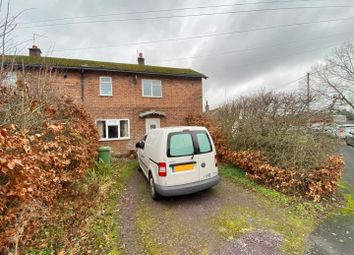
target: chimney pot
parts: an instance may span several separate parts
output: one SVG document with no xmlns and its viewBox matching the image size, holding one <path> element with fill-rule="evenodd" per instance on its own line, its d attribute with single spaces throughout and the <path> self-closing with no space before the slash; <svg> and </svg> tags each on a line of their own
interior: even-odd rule
<svg viewBox="0 0 354 255">
<path fill-rule="evenodd" d="M 37 47 L 39 46 L 34 45 L 33 44 L 31 48 L 29 48 L 29 56 L 35 56 L 40 57 L 42 52 L 41 52 L 40 48 Z"/>
<path fill-rule="evenodd" d="M 139 52 L 137 60 L 138 60 L 138 64 L 140 65 L 144 65 L 145 64 L 145 60 L 143 56 L 143 53 L 141 52 Z"/>
</svg>

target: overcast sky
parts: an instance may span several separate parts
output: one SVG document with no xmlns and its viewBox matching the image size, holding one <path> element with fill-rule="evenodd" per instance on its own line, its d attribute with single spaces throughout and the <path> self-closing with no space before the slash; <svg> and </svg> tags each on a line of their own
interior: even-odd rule
<svg viewBox="0 0 354 255">
<path fill-rule="evenodd" d="M 203 73 L 209 77 L 204 83 L 204 96 L 213 108 L 227 100 L 265 88 L 279 90 L 288 90 L 296 87 L 297 83 L 293 81 L 304 75 L 312 65 L 319 61 L 335 47 L 344 42 L 354 39 L 354 1 L 342 0 L 275 1 L 267 0 L 230 0 L 226 1 L 208 0 L 131 0 L 127 1 L 109 0 L 70 0 L 38 0 L 34 1 L 22 0 L 12 0 L 10 13 L 14 14 L 26 10 L 18 19 L 19 24 L 14 34 L 14 41 L 23 43 L 19 49 L 19 54 L 28 54 L 27 49 L 32 43 L 33 32 L 44 36 L 37 36 L 36 43 L 45 55 L 58 57 L 87 59 L 129 63 L 136 63 L 137 51 L 142 51 L 146 59 L 146 64 L 190 68 Z M 286 26 L 286 24 L 313 23 L 308 25 Z M 195 8 L 207 6 L 213 6 L 208 8 Z M 312 22 L 333 20 L 330 22 Z M 166 17 L 158 19 L 154 17 Z"/>
</svg>

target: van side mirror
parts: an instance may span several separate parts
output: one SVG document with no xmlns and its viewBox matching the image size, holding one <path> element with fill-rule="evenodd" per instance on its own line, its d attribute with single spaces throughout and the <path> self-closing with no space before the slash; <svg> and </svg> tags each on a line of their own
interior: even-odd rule
<svg viewBox="0 0 354 255">
<path fill-rule="evenodd" d="M 136 148 L 139 149 L 137 148 L 144 149 L 144 143 L 141 141 L 140 141 L 136 143 Z"/>
</svg>

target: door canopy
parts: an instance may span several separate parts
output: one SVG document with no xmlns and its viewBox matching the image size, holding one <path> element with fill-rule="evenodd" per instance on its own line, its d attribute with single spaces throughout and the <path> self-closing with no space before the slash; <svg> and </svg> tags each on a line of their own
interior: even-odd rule
<svg viewBox="0 0 354 255">
<path fill-rule="evenodd" d="M 164 117 L 167 115 L 163 112 L 152 110 L 148 110 L 150 111 L 146 111 L 139 113 L 139 117 L 141 117 L 141 118 L 154 116 L 155 117 Z"/>
</svg>

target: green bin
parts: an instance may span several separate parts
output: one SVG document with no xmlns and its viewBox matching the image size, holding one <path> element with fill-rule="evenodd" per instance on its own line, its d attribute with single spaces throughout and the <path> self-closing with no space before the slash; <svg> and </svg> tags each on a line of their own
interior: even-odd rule
<svg viewBox="0 0 354 255">
<path fill-rule="evenodd" d="M 110 165 L 111 161 L 111 147 L 107 146 L 101 146 L 103 147 L 99 147 L 98 152 L 99 150 L 99 160 L 102 160 L 106 165 Z"/>
</svg>

